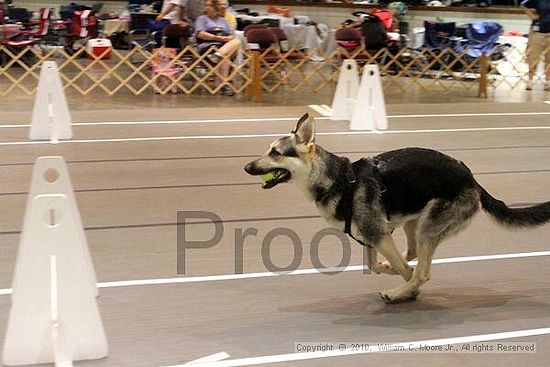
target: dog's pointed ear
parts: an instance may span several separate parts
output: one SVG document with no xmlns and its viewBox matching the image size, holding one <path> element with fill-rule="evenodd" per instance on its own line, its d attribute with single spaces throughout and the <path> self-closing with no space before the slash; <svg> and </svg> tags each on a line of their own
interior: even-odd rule
<svg viewBox="0 0 550 367">
<path fill-rule="evenodd" d="M 309 144 L 314 143 L 315 139 L 315 132 L 314 119 L 306 112 L 300 119 L 292 132 L 296 136 L 296 140 L 298 144 Z"/>
</svg>

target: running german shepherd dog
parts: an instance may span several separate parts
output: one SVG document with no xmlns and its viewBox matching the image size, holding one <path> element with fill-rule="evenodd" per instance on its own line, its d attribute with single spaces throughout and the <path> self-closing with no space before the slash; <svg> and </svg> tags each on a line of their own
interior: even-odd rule
<svg viewBox="0 0 550 367">
<path fill-rule="evenodd" d="M 550 221 L 550 201 L 528 208 L 510 208 L 503 202 L 494 198 L 477 183 L 468 167 L 463 163 L 437 151 L 419 148 L 407 148 L 386 152 L 371 158 L 364 158 L 352 163 L 347 158 L 334 155 L 315 144 L 315 131 L 313 119 L 306 113 L 299 121 L 290 135 L 274 141 L 267 152 L 262 157 L 247 164 L 244 168 L 247 173 L 253 175 L 267 175 L 262 187 L 267 189 L 288 181 L 295 182 L 310 200 L 314 201 L 322 216 L 332 225 L 343 230 L 359 242 L 368 247 L 368 266 L 374 273 L 400 274 L 407 282 L 399 287 L 379 293 L 383 300 L 390 303 L 414 299 L 419 293 L 419 287 L 430 279 L 432 257 L 437 246 L 441 241 L 465 228 L 481 204 L 482 208 L 502 225 L 513 227 L 527 227 L 541 225 Z M 391 234 L 397 226 L 403 226 L 407 241 L 407 251 L 401 255 L 395 247 Z M 407 262 L 418 257 L 418 264 L 414 270 Z M 378 262 L 376 257 L 378 251 L 387 259 L 383 262 Z"/>
</svg>

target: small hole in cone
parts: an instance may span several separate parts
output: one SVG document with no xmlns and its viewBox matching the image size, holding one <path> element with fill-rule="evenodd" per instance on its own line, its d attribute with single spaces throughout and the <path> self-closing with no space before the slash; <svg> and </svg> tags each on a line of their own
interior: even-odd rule
<svg viewBox="0 0 550 367">
<path fill-rule="evenodd" d="M 44 172 L 44 178 L 46 181 L 47 182 L 52 183 L 56 182 L 59 178 L 59 173 L 56 169 L 50 168 Z"/>
</svg>

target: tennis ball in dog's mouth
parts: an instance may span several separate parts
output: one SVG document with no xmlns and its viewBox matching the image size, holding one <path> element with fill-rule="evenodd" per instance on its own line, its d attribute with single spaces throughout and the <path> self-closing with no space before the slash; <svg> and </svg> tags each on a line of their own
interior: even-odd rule
<svg viewBox="0 0 550 367">
<path fill-rule="evenodd" d="M 266 182 L 267 182 L 275 178 L 275 175 L 274 171 L 271 171 L 267 173 L 260 176 L 263 181 Z"/>
</svg>

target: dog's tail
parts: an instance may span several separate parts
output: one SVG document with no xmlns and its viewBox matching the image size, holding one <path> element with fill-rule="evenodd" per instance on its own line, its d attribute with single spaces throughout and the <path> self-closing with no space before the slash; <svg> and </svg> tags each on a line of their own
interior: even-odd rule
<svg viewBox="0 0 550 367">
<path fill-rule="evenodd" d="M 482 187 L 478 184 L 480 195 L 480 201 L 484 210 L 501 224 L 513 227 L 530 227 L 544 224 L 550 222 L 550 201 L 539 204 L 534 206 L 522 208 L 509 208 L 504 202 L 497 199 L 492 196 Z"/>
</svg>

